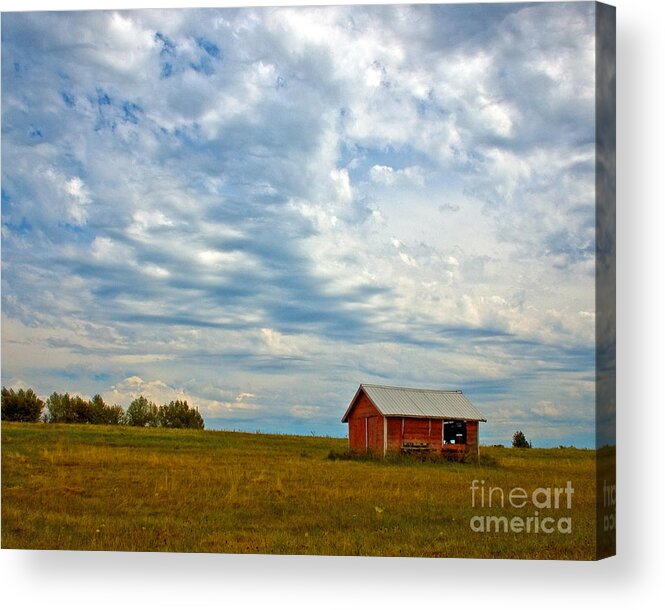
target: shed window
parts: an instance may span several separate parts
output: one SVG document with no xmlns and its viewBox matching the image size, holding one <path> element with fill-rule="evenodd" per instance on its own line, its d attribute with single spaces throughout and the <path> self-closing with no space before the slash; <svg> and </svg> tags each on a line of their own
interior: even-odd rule
<svg viewBox="0 0 665 610">
<path fill-rule="evenodd" d="M 443 444 L 466 444 L 466 421 L 445 421 L 443 428 Z"/>
</svg>

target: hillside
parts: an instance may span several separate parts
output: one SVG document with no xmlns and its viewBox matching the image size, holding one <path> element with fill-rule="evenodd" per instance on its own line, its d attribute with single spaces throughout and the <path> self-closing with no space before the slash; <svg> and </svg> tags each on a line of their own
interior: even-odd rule
<svg viewBox="0 0 665 610">
<path fill-rule="evenodd" d="M 594 451 L 570 449 L 513 449 L 484 446 L 481 450 L 490 466 L 454 463 L 424 463 L 404 459 L 393 462 L 328 459 L 331 452 L 344 454 L 346 439 L 219 432 L 68 425 L 2 423 L 2 548 L 354 555 L 590 559 L 593 553 Z M 510 489 L 519 486 L 529 493 L 538 487 L 564 489 L 569 480 L 574 487 L 571 506 L 557 509 L 511 508 L 507 500 Z M 552 516 L 551 527 L 563 517 L 570 520 L 570 533 L 534 531 L 475 531 L 488 515 L 524 518 Z M 487 505 L 489 485 L 495 487 L 493 507 Z M 503 495 L 504 510 L 496 506 Z"/>
</svg>

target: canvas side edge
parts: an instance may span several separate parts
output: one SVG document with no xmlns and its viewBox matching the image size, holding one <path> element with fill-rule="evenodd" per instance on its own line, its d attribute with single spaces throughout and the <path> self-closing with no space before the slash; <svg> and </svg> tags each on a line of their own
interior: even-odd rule
<svg viewBox="0 0 665 610">
<path fill-rule="evenodd" d="M 596 560 L 616 555 L 616 301 L 616 7 L 596 2 L 596 59 L 595 63 L 596 89 L 595 121 L 596 131 L 595 205 L 596 209 L 596 241 L 595 248 L 596 262 L 595 277 L 596 317 L 596 389 L 595 415 L 596 435 Z"/>
</svg>

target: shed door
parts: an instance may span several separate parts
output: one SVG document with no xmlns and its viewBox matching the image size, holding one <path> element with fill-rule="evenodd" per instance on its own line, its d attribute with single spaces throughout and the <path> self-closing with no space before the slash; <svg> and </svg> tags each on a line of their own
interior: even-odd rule
<svg viewBox="0 0 665 610">
<path fill-rule="evenodd" d="M 382 427 L 383 423 L 382 422 L 383 418 L 372 416 L 366 418 L 367 426 L 367 449 L 371 451 L 374 450 L 378 450 L 380 441 L 379 436 L 378 429 L 379 423 Z"/>
</svg>

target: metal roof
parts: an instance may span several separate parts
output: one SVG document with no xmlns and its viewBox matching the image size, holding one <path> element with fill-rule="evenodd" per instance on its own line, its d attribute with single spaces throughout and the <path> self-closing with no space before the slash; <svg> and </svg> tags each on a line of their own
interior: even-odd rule
<svg viewBox="0 0 665 610">
<path fill-rule="evenodd" d="M 361 384 L 341 421 L 346 422 L 349 414 L 360 392 L 364 392 L 369 399 L 381 414 L 385 416 L 392 416 L 457 419 L 477 421 L 486 421 L 465 395 L 459 390 L 446 391 L 442 390 L 418 389 L 369 384 Z"/>
</svg>

